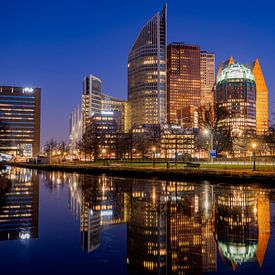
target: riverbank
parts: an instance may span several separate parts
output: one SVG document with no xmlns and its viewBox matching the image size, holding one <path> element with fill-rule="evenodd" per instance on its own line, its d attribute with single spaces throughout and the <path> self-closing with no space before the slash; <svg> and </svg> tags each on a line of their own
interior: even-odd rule
<svg viewBox="0 0 275 275">
<path fill-rule="evenodd" d="M 245 169 L 237 168 L 233 169 L 227 168 L 191 168 L 173 167 L 168 169 L 164 167 L 157 167 L 155 168 L 146 166 L 126 165 L 125 164 L 106 166 L 101 165 L 85 164 L 40 164 L 18 163 L 10 163 L 11 166 L 21 167 L 40 170 L 51 171 L 74 172 L 88 174 L 106 174 L 116 176 L 126 177 L 147 178 L 145 179 L 154 178 L 168 180 L 182 180 L 180 181 L 189 180 L 217 180 L 221 182 L 228 182 L 235 183 L 233 182 L 266 183 L 275 183 L 275 171 L 253 171 L 249 169 Z"/>
</svg>

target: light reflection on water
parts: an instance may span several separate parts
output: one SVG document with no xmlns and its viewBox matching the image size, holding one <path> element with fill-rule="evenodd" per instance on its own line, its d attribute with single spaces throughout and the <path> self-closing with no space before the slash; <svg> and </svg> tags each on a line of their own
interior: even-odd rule
<svg viewBox="0 0 275 275">
<path fill-rule="evenodd" d="M 269 243 L 271 239 L 271 217 L 274 192 L 271 188 L 248 185 L 212 184 L 208 182 L 199 183 L 117 178 L 103 175 L 99 176 L 72 174 L 57 172 L 41 172 L 18 168 L 10 168 L 5 173 L 12 181 L 11 187 L 0 195 L 0 241 L 16 240 L 33 245 L 32 239 L 46 240 L 51 231 L 51 220 L 54 217 L 65 225 L 77 222 L 78 231 L 74 226 L 68 235 L 58 236 L 77 260 L 75 267 L 83 261 L 83 272 L 89 268 L 89 261 L 93 263 L 94 275 L 97 269 L 102 271 L 102 265 L 110 271 L 120 268 L 120 274 L 191 274 L 231 272 L 236 271 L 253 274 L 261 271 L 269 274 L 274 268 L 274 263 L 269 261 L 274 254 L 273 248 L 269 249 Z M 49 207 L 48 213 L 39 214 L 39 204 L 46 205 L 49 201 L 60 205 L 60 197 L 54 195 L 60 193 L 67 204 L 54 211 Z M 107 255 L 115 255 L 120 260 L 112 263 L 101 258 Z M 39 220 L 47 226 L 42 235 L 39 234 Z M 81 248 L 81 254 L 73 244 L 70 246 L 71 239 L 76 240 Z M 51 241 L 42 247 L 45 253 L 51 249 Z M 67 269 L 64 274 L 76 274 L 71 270 Z M 117 238 L 115 247 L 109 246 Z M 0 242 L 0 256 L 4 253 Z M 63 265 L 61 261 L 56 261 L 56 265 Z M 70 215 L 65 214 L 69 208 Z M 125 242 L 125 246 L 118 244 Z"/>
</svg>

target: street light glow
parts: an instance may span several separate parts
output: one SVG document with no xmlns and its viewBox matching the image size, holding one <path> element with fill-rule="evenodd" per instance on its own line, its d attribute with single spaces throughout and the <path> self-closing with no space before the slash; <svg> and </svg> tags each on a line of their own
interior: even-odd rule
<svg viewBox="0 0 275 275">
<path fill-rule="evenodd" d="M 204 135 L 209 135 L 210 131 L 208 129 L 204 129 L 204 133 L 203 131 Z"/>
</svg>

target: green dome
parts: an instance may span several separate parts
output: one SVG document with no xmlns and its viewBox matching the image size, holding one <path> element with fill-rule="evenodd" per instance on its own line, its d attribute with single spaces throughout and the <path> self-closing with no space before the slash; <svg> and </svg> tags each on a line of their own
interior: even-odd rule
<svg viewBox="0 0 275 275">
<path fill-rule="evenodd" d="M 218 240 L 218 244 L 221 251 L 224 257 L 230 261 L 232 261 L 239 265 L 250 260 L 254 258 L 256 254 L 258 246 L 258 242 L 251 243 L 245 244 L 247 243 L 224 243 Z"/>
<path fill-rule="evenodd" d="M 243 79 L 247 80 L 256 81 L 252 72 L 247 66 L 239 64 L 240 63 L 235 63 L 233 64 L 228 65 L 223 69 L 222 69 L 217 78 L 217 84 L 225 80 Z"/>
</svg>

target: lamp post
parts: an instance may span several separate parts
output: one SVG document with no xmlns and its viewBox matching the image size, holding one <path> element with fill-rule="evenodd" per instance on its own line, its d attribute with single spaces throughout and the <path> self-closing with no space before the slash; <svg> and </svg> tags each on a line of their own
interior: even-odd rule
<svg viewBox="0 0 275 275">
<path fill-rule="evenodd" d="M 214 145 L 212 144 L 214 143 L 213 140 L 213 134 L 211 130 L 207 129 L 206 130 L 205 128 L 204 133 L 207 137 L 209 135 L 210 139 L 210 143 L 209 156 L 212 164 L 213 162 L 213 158 L 211 157 L 211 153 L 213 150 Z"/>
<path fill-rule="evenodd" d="M 255 143 L 252 144 L 253 152 L 253 171 L 256 171 L 256 150 L 257 144 Z"/>
<path fill-rule="evenodd" d="M 156 147 L 154 146 L 152 147 L 153 155 L 153 167 L 155 167 L 155 157 Z"/>
</svg>

